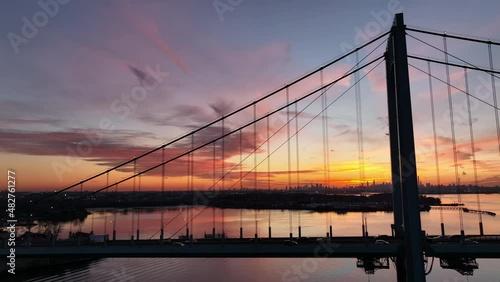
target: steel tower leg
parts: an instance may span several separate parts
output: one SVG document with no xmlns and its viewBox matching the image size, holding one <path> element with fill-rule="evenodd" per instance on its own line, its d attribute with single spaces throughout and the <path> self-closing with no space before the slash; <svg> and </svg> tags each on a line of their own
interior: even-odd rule
<svg viewBox="0 0 500 282">
<path fill-rule="evenodd" d="M 398 238 L 403 238 L 403 211 L 402 198 L 401 183 L 399 178 L 400 174 L 399 151 L 398 125 L 397 118 L 397 103 L 396 98 L 394 76 L 392 68 L 393 60 L 392 54 L 387 51 L 385 56 L 386 64 L 387 95 L 388 109 L 389 131 L 391 162 L 393 209 L 394 222 L 392 225 L 392 235 Z M 402 282 L 406 280 L 406 267 L 404 257 L 396 257 L 397 281 Z"/>
<path fill-rule="evenodd" d="M 407 55 L 405 26 L 403 14 L 396 14 L 388 43 L 386 57 L 389 118 L 391 147 L 391 157 L 393 178 L 394 220 L 396 235 L 400 234 L 404 235 L 404 255 L 397 259 L 404 264 L 404 268 L 398 266 L 398 281 L 403 281 L 403 275 L 407 276 L 405 281 L 425 281 L 425 275 L 423 257 L 422 236 L 416 166 L 412 114 Z M 405 270 L 405 274 L 399 272 Z"/>
</svg>

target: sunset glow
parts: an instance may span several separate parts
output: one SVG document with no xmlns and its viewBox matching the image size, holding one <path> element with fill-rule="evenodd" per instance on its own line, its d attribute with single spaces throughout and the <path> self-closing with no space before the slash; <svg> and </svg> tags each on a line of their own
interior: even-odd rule
<svg viewBox="0 0 500 282">
<path fill-rule="evenodd" d="M 330 2 L 312 7 L 305 3 L 292 3 L 285 14 L 276 14 L 279 8 L 275 3 L 258 13 L 262 19 L 257 26 L 248 23 L 259 5 L 250 1 L 222 18 L 213 10 L 211 2 L 198 3 L 198 8 L 188 1 L 110 1 L 105 5 L 74 1 L 60 7 L 61 11 L 27 43 L 12 44 L 10 37 L 4 37 L 0 50 L 3 55 L 0 98 L 0 166 L 2 170 L 13 169 L 19 174 L 19 190 L 58 190 L 121 163 L 204 125 L 288 83 L 302 74 L 344 54 L 347 46 L 354 48 L 388 29 L 390 24 L 372 19 L 369 12 L 377 7 L 375 3 L 366 4 L 366 13 L 353 18 L 337 12 Z M 251 125 L 229 136 L 210 144 L 193 155 L 192 185 L 194 189 L 211 189 L 268 188 L 275 189 L 316 184 L 342 187 L 391 181 L 386 92 L 384 62 L 370 71 L 376 64 L 360 71 L 363 147 L 361 154 L 356 116 L 354 74 L 342 79 L 325 93 L 329 106 L 324 117 L 319 92 L 258 122 L 255 127 Z M 428 70 L 425 62 L 410 60 L 410 69 L 417 168 L 421 183 L 437 184 L 437 180 L 428 75 L 417 69 Z M 472 98 L 472 112 L 478 185 L 500 186 L 499 142 L 495 126 L 495 109 Z M 462 3 L 464 11 L 473 10 L 483 16 L 464 26 L 456 17 L 426 15 L 412 0 L 400 4 L 410 25 L 477 35 L 482 38 L 500 38 L 500 18 L 486 6 Z M 448 107 L 448 87 L 438 79 L 446 80 L 444 67 L 433 64 L 433 88 L 441 185 L 453 184 L 456 180 Z M 464 71 L 453 66 L 450 70 L 454 108 L 459 181 L 466 185 L 475 183 L 466 103 Z M 198 146 L 253 120 L 254 111 L 250 108 L 226 119 L 224 129 L 220 122 L 195 134 L 193 144 Z M 165 186 L 167 190 L 189 189 L 189 156 L 184 156 L 165 165 Z M 22 16 L 34 14 L 34 7 L 9 2 L 10 14 L 5 16 L 2 34 L 22 34 Z M 488 66 L 488 53 L 476 45 L 464 46 L 450 40 L 450 53 L 483 67 Z M 483 72 L 469 71 L 468 78 L 470 93 L 492 104 L 491 77 Z M 133 175 L 134 169 L 131 163 L 84 185 L 83 189 L 96 190 Z M 323 70 L 323 84 L 334 81 L 355 67 L 355 57 L 351 56 Z M 321 86 L 321 76 L 316 74 L 289 88 L 289 100 L 293 101 Z M 255 113 L 258 118 L 286 104 L 285 90 L 276 95 L 257 104 Z M 163 170 L 159 166 L 141 176 L 140 190 L 161 190 Z M 409 37 L 409 53 L 443 59 L 441 53 Z M 330 20 L 317 25 L 308 14 L 305 21 L 288 21 L 309 8 L 322 13 L 333 13 Z M 173 158 L 191 149 L 191 138 L 186 138 L 165 148 L 165 159 Z M 137 161 L 136 172 L 143 171 L 163 161 L 161 150 Z M 380 40 L 372 47 L 373 53 L 361 52 L 359 58 L 367 56 L 362 65 L 384 53 L 386 43 Z M 374 33 L 366 29 L 368 18 L 380 27 L 380 32 Z M 117 186 L 119 191 L 133 190 L 133 179 Z M 493 47 L 494 68 L 500 66 L 500 49 Z M 442 42 L 432 37 L 419 36 L 423 40 L 441 47 Z M 325 122 L 328 127 L 328 157 L 324 144 Z M 358 11 L 357 4 L 344 4 L 344 9 Z"/>
</svg>

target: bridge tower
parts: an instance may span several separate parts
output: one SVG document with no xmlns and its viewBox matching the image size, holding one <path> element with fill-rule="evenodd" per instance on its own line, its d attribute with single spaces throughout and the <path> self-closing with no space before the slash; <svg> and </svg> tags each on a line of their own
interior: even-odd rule
<svg viewBox="0 0 500 282">
<path fill-rule="evenodd" d="M 418 197 L 417 172 L 416 164 L 411 102 L 406 41 L 406 35 L 403 14 L 396 14 L 390 34 L 386 51 L 386 61 L 388 104 L 391 156 L 391 167 L 393 191 L 394 221 L 394 232 L 396 236 L 403 239 L 403 254 L 397 258 L 398 281 L 425 281 L 425 274 L 423 256 L 423 241 Z"/>
</svg>

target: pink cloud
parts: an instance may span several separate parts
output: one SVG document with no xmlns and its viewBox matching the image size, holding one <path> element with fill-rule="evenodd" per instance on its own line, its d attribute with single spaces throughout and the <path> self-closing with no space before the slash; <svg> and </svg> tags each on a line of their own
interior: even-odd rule
<svg viewBox="0 0 500 282">
<path fill-rule="evenodd" d="M 367 75 L 367 77 L 372 87 L 372 90 L 379 92 L 386 93 L 387 86 L 385 73 L 385 69 L 379 66 L 374 70 Z M 369 70 L 365 69 L 364 72 L 365 73 Z"/>
<path fill-rule="evenodd" d="M 451 138 L 449 137 L 438 136 L 436 141 L 438 146 L 439 161 L 444 164 L 449 164 L 450 166 L 454 166 L 453 145 Z M 484 152 L 486 147 L 496 149 L 498 145 L 496 136 L 492 136 L 488 137 L 475 139 L 475 145 L 476 159 L 478 163 L 488 160 L 482 160 L 486 157 L 489 158 L 487 154 L 483 155 L 478 154 L 478 152 Z M 456 143 L 458 165 L 463 167 L 465 161 L 472 161 L 472 155 L 470 143 L 466 141 L 461 143 Z M 422 139 L 418 143 L 418 147 L 423 148 L 418 151 L 418 155 L 425 155 L 425 156 L 433 159 L 434 155 L 433 137 L 427 137 Z M 496 163 L 500 166 L 500 161 Z M 490 165 L 491 161 L 489 161 Z"/>
<path fill-rule="evenodd" d="M 153 135 L 142 132 L 126 131 L 92 132 L 60 132 L 0 131 L 0 148 L 10 153 L 39 156 L 68 156 L 74 158 L 81 158 L 106 168 L 111 167 L 144 153 L 152 148 L 144 146 L 132 145 L 137 138 Z M 233 157 L 239 155 L 241 151 L 244 156 L 254 153 L 254 136 L 251 130 L 242 131 L 241 142 L 239 134 L 233 134 L 224 138 L 224 162 L 227 162 L 228 167 L 233 166 L 228 160 Z M 222 128 L 213 125 L 196 134 L 194 148 L 207 143 L 221 135 Z M 212 168 L 213 146 L 209 145 L 195 152 L 196 164 L 197 168 Z M 166 160 L 180 155 L 188 151 L 191 147 L 191 140 L 182 140 L 165 148 Z M 161 153 L 154 153 L 137 161 L 137 171 L 144 170 L 160 163 Z M 222 143 L 220 140 L 215 143 L 216 157 L 221 162 Z M 186 176 L 186 169 L 169 169 L 170 173 L 179 176 Z M 258 134 L 256 141 L 257 147 L 265 142 L 263 134 Z M 126 166 L 118 170 L 128 172 L 132 171 L 132 167 Z M 174 163 L 186 163 L 185 156 Z M 262 153 L 264 148 L 257 148 L 256 153 Z M 231 128 L 225 128 L 224 132 L 229 132 Z"/>
<path fill-rule="evenodd" d="M 168 46 L 167 42 L 163 40 L 158 27 L 155 23 L 145 17 L 139 12 L 137 8 L 132 7 L 125 1 L 119 1 L 119 11 L 122 16 L 133 26 L 139 31 L 157 48 L 170 60 L 173 62 L 186 73 L 189 73 L 189 70 L 181 58 L 177 54 L 177 53 Z"/>
</svg>

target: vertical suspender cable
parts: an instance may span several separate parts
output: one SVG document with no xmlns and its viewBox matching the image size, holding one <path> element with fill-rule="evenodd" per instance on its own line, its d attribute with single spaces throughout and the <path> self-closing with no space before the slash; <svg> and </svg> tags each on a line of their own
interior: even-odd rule
<svg viewBox="0 0 500 282">
<path fill-rule="evenodd" d="M 224 137 L 222 137 L 221 142 L 222 142 L 221 151 L 221 172 L 222 182 L 221 189 L 224 194 L 225 182 L 225 177 L 224 172 L 225 174 L 225 146 Z M 222 237 L 224 240 L 225 236 L 225 229 L 224 231 L 225 225 L 225 212 L 224 207 L 221 212 L 222 214 L 222 227 L 221 225 L 222 231 Z M 220 136 L 224 136 L 225 132 L 224 124 L 225 120 L 226 119 L 222 118 L 222 127 L 221 125 L 222 131 L 222 135 Z"/>
<path fill-rule="evenodd" d="M 438 151 L 437 138 L 435 118 L 434 97 L 432 83 L 432 79 L 431 66 L 429 61 L 428 64 L 428 72 L 429 84 L 430 96 L 431 108 L 431 112 L 433 131 L 434 153 L 435 159 L 436 175 L 437 183 L 439 194 L 439 200 L 441 201 L 442 196 L 441 191 L 440 170 L 439 165 L 439 158 Z M 445 235 L 443 212 L 443 209 L 439 209 L 440 213 L 441 235 Z"/>
<path fill-rule="evenodd" d="M 326 122 L 325 113 L 324 110 L 321 114 L 322 122 L 322 134 L 323 156 L 323 163 L 324 181 L 326 184 L 326 186 L 330 186 L 328 184 L 328 178 L 327 159 L 326 138 L 326 132 L 325 130 L 326 126 Z M 321 108 L 323 111 L 326 107 L 326 102 L 324 98 L 325 92 L 324 90 L 321 90 Z M 323 68 L 321 68 L 320 71 L 320 87 L 323 87 L 324 85 Z M 328 228 L 328 213 L 329 212 L 325 213 L 326 226 L 327 238 L 329 233 Z"/>
<path fill-rule="evenodd" d="M 495 77 L 493 73 L 491 73 L 492 89 L 494 103 L 495 109 L 494 108 L 495 113 L 496 125 L 499 154 L 500 154 L 500 125 L 498 111 L 498 103 L 496 94 Z M 493 71 L 494 69 L 492 51 L 491 47 L 491 43 L 488 43 L 489 60 L 490 64 L 490 70 Z"/>
<path fill-rule="evenodd" d="M 357 122 L 358 144 L 358 154 L 360 170 L 360 182 L 364 185 L 365 181 L 364 154 L 364 140 L 363 136 L 362 113 L 362 109 L 361 92 L 359 80 L 359 71 L 354 74 L 356 83 L 355 87 L 356 97 L 356 108 Z M 360 65 L 359 64 L 359 55 L 356 51 L 356 66 Z"/>
<path fill-rule="evenodd" d="M 162 164 L 163 162 L 162 169 L 162 184 L 161 182 L 162 193 L 163 195 L 164 190 L 165 186 L 164 188 L 165 172 L 165 166 L 164 161 L 165 163 L 165 159 L 164 146 L 162 149 Z"/>
<path fill-rule="evenodd" d="M 83 195 L 83 183 L 81 180 L 80 185 L 80 194 Z M 77 231 L 81 232 L 82 224 L 83 223 L 80 223 L 79 228 L 79 230 Z"/>
<path fill-rule="evenodd" d="M 471 110 L 470 99 L 469 95 L 466 95 L 469 123 L 470 138 L 471 146 L 471 152 L 473 165 L 474 177 L 474 185 L 476 189 L 476 196 L 477 206 L 479 218 L 479 225 L 480 235 L 484 235 L 481 206 L 479 192 L 477 174 L 476 156 L 475 151 L 476 151 L 474 138 L 472 118 Z M 464 70 L 464 77 L 465 81 L 466 93 L 469 93 L 468 75 L 466 67 Z"/>
<path fill-rule="evenodd" d="M 136 240 L 139 240 L 140 228 L 140 210 L 138 210 L 136 211 L 137 217 L 137 223 L 136 236 Z"/>
<path fill-rule="evenodd" d="M 194 133 L 192 133 L 191 136 L 191 151 L 192 151 L 191 156 L 191 160 L 190 167 L 191 165 L 190 172 L 190 194 L 193 198 L 194 196 L 194 150 Z M 193 217 L 193 212 L 194 214 L 193 208 L 191 208 L 190 217 L 190 227 L 191 233 L 192 235 L 194 230 L 193 227 L 193 222 L 194 218 Z"/>
<path fill-rule="evenodd" d="M 453 106 L 452 102 L 450 78 L 448 60 L 447 43 L 446 36 L 443 36 L 444 49 L 445 55 L 446 71 L 447 81 L 448 97 L 450 116 L 450 121 L 452 138 L 453 150 L 454 163 L 456 183 L 457 192 L 459 204 L 463 203 L 461 200 L 460 181 L 458 171 L 458 166 L 457 153 L 454 121 Z M 459 214 L 460 226 L 461 234 L 464 235 L 463 218 L 462 210 L 463 209 L 459 208 Z"/>
<path fill-rule="evenodd" d="M 116 211 L 114 211 L 113 214 L 113 241 L 117 240 L 116 239 Z M 116 182 L 115 187 L 115 193 L 117 193 L 118 185 Z"/>
<path fill-rule="evenodd" d="M 268 191 L 270 191 L 270 182 L 271 178 L 270 169 L 271 164 L 270 159 L 271 159 L 270 142 L 270 130 L 269 115 L 267 118 L 266 116 L 267 134 L 267 151 L 268 155 L 267 160 L 267 167 L 268 171 L 267 172 L 267 181 Z M 268 213 L 268 234 L 269 238 L 271 238 L 271 211 L 269 208 Z"/>
<path fill-rule="evenodd" d="M 362 117 L 361 108 L 362 110 L 361 104 L 359 76 L 359 71 L 354 74 L 354 78 L 356 82 L 355 88 L 356 110 L 357 131 L 358 151 L 359 175 L 359 180 L 361 185 L 364 185 L 365 181 L 364 166 L 364 153 L 363 142 Z M 366 216 L 364 212 L 362 212 L 362 223 L 363 237 L 366 233 L 365 218 Z M 359 55 L 356 51 L 356 66 L 360 65 L 359 64 Z"/>
<path fill-rule="evenodd" d="M 242 161 L 243 163 L 242 154 L 242 131 L 240 128 L 239 133 L 239 149 L 240 163 L 239 161 L 240 167 L 240 180 L 239 178 L 240 186 L 240 190 L 241 192 L 243 187 L 242 180 L 243 182 L 242 171 L 243 166 Z M 240 238 L 244 237 L 243 236 L 243 229 L 242 225 L 243 217 L 243 213 L 242 215 L 243 210 L 241 208 L 240 211 Z"/>
<path fill-rule="evenodd" d="M 162 201 L 164 196 L 165 172 L 165 163 L 164 165 L 165 160 L 164 147 L 162 147 L 162 164 L 163 162 L 162 169 L 162 180 L 161 184 L 162 192 Z M 160 240 L 162 241 L 164 237 L 164 210 L 162 207 L 161 213 Z"/>
<path fill-rule="evenodd" d="M 267 129 L 267 154 L 268 152 L 267 161 L 267 187 L 269 191 L 270 189 L 270 184 L 271 178 L 270 169 L 271 163 L 270 142 L 270 130 L 269 115 L 266 119 Z"/>
<path fill-rule="evenodd" d="M 139 240 L 140 221 L 140 210 L 138 210 L 136 211 L 137 215 L 137 228 L 136 232 L 137 234 L 136 239 Z M 138 182 L 138 189 L 137 189 L 140 193 L 141 189 L 141 178 L 142 174 L 139 174 L 138 179 L 139 177 Z"/>
<path fill-rule="evenodd" d="M 322 113 L 321 111 L 322 129 L 322 134 L 323 156 L 323 166 L 324 180 L 325 186 L 328 186 L 328 176 L 327 159 L 326 138 L 326 119 L 324 110 L 326 107 L 326 102 L 324 98 L 325 92 L 323 88 L 321 91 L 321 107 Z M 320 73 L 320 82 L 322 88 L 324 84 L 323 69 L 324 68 L 321 68 Z"/>
<path fill-rule="evenodd" d="M 190 162 L 191 154 L 187 154 L 187 174 L 186 176 L 187 180 L 187 184 L 186 189 L 187 195 L 189 195 L 190 177 L 190 168 L 191 170 Z M 186 239 L 188 239 L 190 234 L 189 226 L 190 210 L 190 206 L 186 206 L 185 226 L 186 232 Z"/>
<path fill-rule="evenodd" d="M 287 148 L 288 172 L 287 177 L 288 175 L 288 189 L 290 193 L 291 191 L 291 155 L 290 136 L 290 116 L 289 97 L 289 89 L 287 86 L 286 90 L 286 94 L 287 114 Z"/>
<path fill-rule="evenodd" d="M 243 159 L 242 142 L 242 137 L 243 133 L 241 128 L 239 131 L 239 147 L 240 153 L 240 180 L 239 178 L 240 186 L 240 190 L 243 190 Z"/>
<path fill-rule="evenodd" d="M 254 101 L 253 108 L 253 129 L 254 153 L 254 189 L 257 190 L 257 121 L 256 123 L 257 115 L 256 108 L 256 104 Z M 257 224 L 257 209 L 255 209 L 255 225 L 256 229 L 255 233 L 255 237 L 256 239 L 258 235 Z"/>
<path fill-rule="evenodd" d="M 213 187 L 214 191 L 216 190 L 215 185 L 216 187 L 216 144 L 214 140 L 213 145 Z M 216 210 L 215 212 L 215 207 L 212 207 L 212 217 L 213 215 L 212 222 L 213 227 L 212 230 L 212 235 L 214 239 L 215 237 L 215 223 L 216 215 L 215 217 Z"/>
<path fill-rule="evenodd" d="M 327 89 L 323 90 L 324 94 L 323 96 L 324 98 L 325 108 L 321 109 L 324 111 L 325 123 L 325 134 L 324 132 L 325 140 L 326 160 L 326 166 L 327 172 L 326 185 L 329 189 L 331 184 L 330 181 L 331 181 L 330 168 L 330 159 L 329 138 L 329 125 L 328 104 L 328 98 Z"/>
<path fill-rule="evenodd" d="M 300 166 L 299 147 L 299 124 L 298 122 L 299 118 L 298 113 L 299 115 L 298 108 L 298 103 L 295 103 L 295 110 L 296 116 L 295 115 L 296 136 L 295 137 L 296 141 L 296 172 L 297 184 L 297 188 L 301 187 L 300 186 L 300 171 L 299 173 Z"/>
<path fill-rule="evenodd" d="M 243 157 L 242 144 L 242 140 L 243 136 L 242 129 L 240 129 L 239 132 L 239 137 L 240 163 L 240 180 L 239 178 L 240 186 L 240 191 L 244 190 L 243 189 L 243 170 L 242 172 L 243 166 Z M 240 209 L 240 236 L 242 239 L 243 235 L 243 229 L 242 225 L 243 217 L 243 211 L 244 210 Z"/>
<path fill-rule="evenodd" d="M 138 190 L 140 193 L 141 189 L 141 178 L 142 174 L 138 174 L 140 175 L 137 177 L 139 177 L 138 184 Z"/>
<path fill-rule="evenodd" d="M 286 87 L 286 95 L 287 115 L 287 142 L 288 154 L 287 152 L 288 160 L 288 175 L 287 173 L 288 179 L 288 192 L 291 193 L 291 158 L 290 137 L 290 122 L 289 91 L 289 87 Z M 290 210 L 289 211 L 289 219 L 290 239 L 291 239 L 293 235 L 292 222 L 292 214 Z"/>
<path fill-rule="evenodd" d="M 132 219 L 131 230 L 131 237 L 133 241 L 135 229 L 135 217 L 133 211 L 133 209 L 130 213 Z"/>
<path fill-rule="evenodd" d="M 253 131 L 254 151 L 254 189 L 257 190 L 257 125 L 256 118 L 257 120 L 256 111 L 256 104 L 254 101 L 253 107 L 253 111 L 254 121 L 253 125 L 254 133 Z"/>
<path fill-rule="evenodd" d="M 225 142 L 224 137 L 222 137 L 221 140 L 221 183 L 221 190 L 224 191 L 225 187 L 225 146 Z M 221 130 L 222 131 L 221 136 L 223 136 L 224 136 L 225 132 L 224 124 L 225 120 L 226 119 L 222 119 L 222 123 Z"/>
<path fill-rule="evenodd" d="M 299 165 L 300 160 L 299 155 L 299 129 L 298 122 L 299 118 L 298 106 L 298 102 L 296 102 L 295 105 L 295 124 L 296 130 L 295 128 L 296 150 L 296 174 L 297 182 L 296 186 L 298 190 L 300 186 Z M 298 215 L 298 233 L 299 239 L 301 236 L 301 213 L 300 209 L 297 211 Z"/>
<path fill-rule="evenodd" d="M 136 186 L 136 177 L 134 177 L 133 180 L 133 192 L 135 192 Z M 134 175 L 136 175 L 136 159 L 134 159 L 133 174 Z"/>
<path fill-rule="evenodd" d="M 323 89 L 324 93 L 323 97 L 324 97 L 325 108 L 323 108 L 324 112 L 325 122 L 325 130 L 324 134 L 325 138 L 326 162 L 326 169 L 327 173 L 326 184 L 327 188 L 331 188 L 331 184 L 330 163 L 330 159 L 329 138 L 329 125 L 328 104 L 329 106 L 328 100 L 328 96 L 327 89 Z M 332 213 L 328 212 L 329 227 L 330 239 L 332 236 L 332 225 L 331 214 Z"/>
<path fill-rule="evenodd" d="M 107 234 L 107 211 L 105 211 L 104 224 L 104 233 L 103 233 L 104 235 Z M 106 187 L 110 186 L 109 185 L 109 170 L 106 174 Z M 110 190 L 106 190 L 109 192 L 110 192 Z"/>
</svg>

